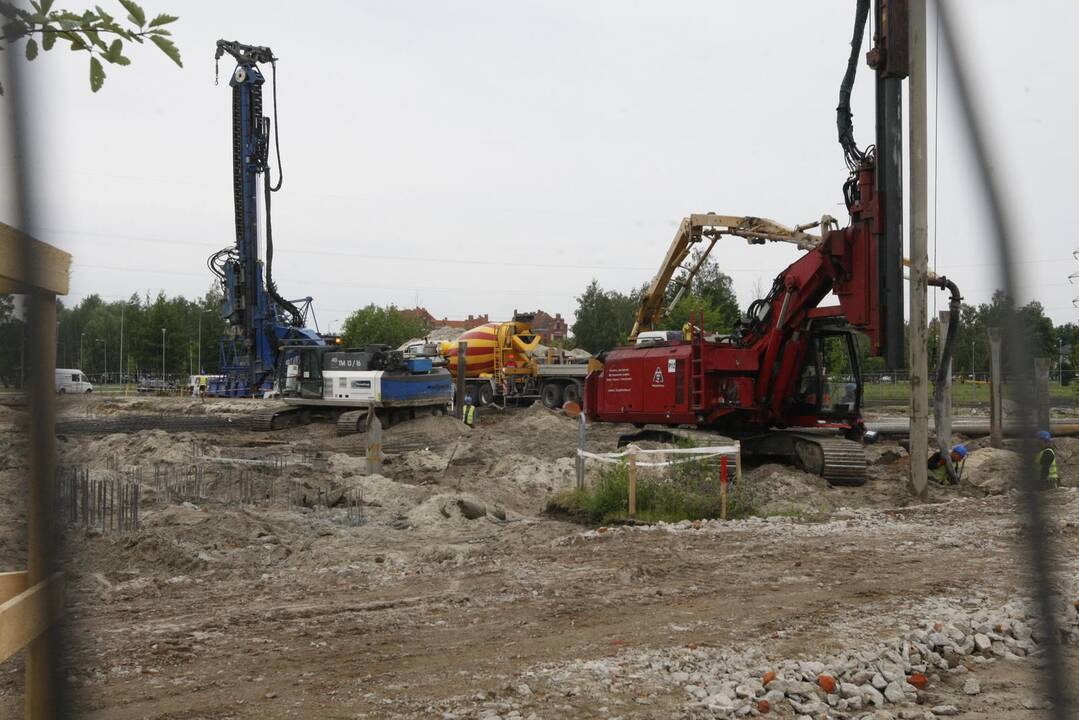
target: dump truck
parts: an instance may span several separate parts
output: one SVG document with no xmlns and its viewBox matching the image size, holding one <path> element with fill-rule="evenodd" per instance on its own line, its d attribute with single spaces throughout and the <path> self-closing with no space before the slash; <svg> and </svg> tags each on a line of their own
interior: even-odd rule
<svg viewBox="0 0 1079 720">
<path fill-rule="evenodd" d="M 534 314 L 515 313 L 511 321 L 487 323 L 467 331 L 454 341 L 442 342 L 438 349 L 451 373 L 456 377 L 459 360 L 458 342 L 466 342 L 465 370 L 467 391 L 479 407 L 498 402 L 541 399 L 548 408 L 558 408 L 568 401 L 580 403 L 583 393 L 584 382 L 589 370 L 589 362 L 568 357 L 559 350 L 552 348 L 542 349 L 540 335 L 531 330 Z"/>
</svg>

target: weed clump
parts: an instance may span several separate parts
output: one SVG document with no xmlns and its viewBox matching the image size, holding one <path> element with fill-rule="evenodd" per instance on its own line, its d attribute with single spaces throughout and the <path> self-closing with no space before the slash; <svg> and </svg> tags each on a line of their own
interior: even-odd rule
<svg viewBox="0 0 1079 720">
<path fill-rule="evenodd" d="M 720 477 L 721 471 L 719 457 L 705 460 L 682 462 L 673 465 L 665 475 L 639 470 L 637 484 L 637 511 L 635 519 L 646 522 L 694 520 L 720 518 L 721 512 Z M 624 462 L 603 468 L 598 479 L 591 487 L 575 490 L 559 499 L 559 505 L 595 524 L 608 523 L 628 518 L 628 465 Z M 755 515 L 757 500 L 752 484 L 744 478 L 739 484 L 734 481 L 734 465 L 732 461 L 728 470 L 727 518 L 734 519 Z M 694 447 L 690 441 L 678 442 L 679 447 Z"/>
</svg>

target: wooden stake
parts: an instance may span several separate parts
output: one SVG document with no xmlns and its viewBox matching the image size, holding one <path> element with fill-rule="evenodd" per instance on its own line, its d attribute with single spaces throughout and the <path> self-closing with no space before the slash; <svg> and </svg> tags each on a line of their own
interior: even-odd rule
<svg viewBox="0 0 1079 720">
<path fill-rule="evenodd" d="M 585 472 L 585 459 L 582 455 L 578 454 L 575 465 L 576 473 L 576 486 L 579 490 L 584 488 Z M 578 450 L 582 452 L 586 449 L 586 417 L 583 411 L 579 414 L 578 437 Z"/>
<path fill-rule="evenodd" d="M 637 500 L 636 496 L 637 482 L 636 447 L 630 446 L 628 457 L 628 477 L 629 513 L 630 518 L 635 517 L 637 509 Z"/>
<path fill-rule="evenodd" d="M 736 442 L 735 445 L 736 449 L 735 460 L 736 471 L 735 478 L 736 484 L 741 485 L 742 479 L 742 466 L 740 450 L 740 442 Z"/>
<path fill-rule="evenodd" d="M 720 479 L 721 520 L 726 520 L 727 516 L 728 480 L 728 459 L 726 455 L 721 456 Z"/>
<path fill-rule="evenodd" d="M 381 474 L 382 470 L 382 452 L 381 437 L 382 425 L 373 407 L 368 414 L 368 424 L 366 435 L 367 440 L 366 457 L 367 473 L 370 475 Z"/>
<path fill-rule="evenodd" d="M 988 328 L 988 332 L 990 348 L 990 428 L 991 446 L 995 448 L 1001 448 L 1003 444 L 1002 411 L 1001 333 L 999 328 Z"/>
</svg>

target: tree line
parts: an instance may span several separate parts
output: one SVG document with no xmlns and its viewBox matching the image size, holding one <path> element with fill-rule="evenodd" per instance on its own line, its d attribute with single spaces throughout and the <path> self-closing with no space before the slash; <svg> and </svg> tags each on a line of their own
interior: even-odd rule
<svg viewBox="0 0 1079 720">
<path fill-rule="evenodd" d="M 647 282 L 627 293 L 603 289 L 594 278 L 577 299 L 577 307 L 571 343 L 596 354 L 627 343 Z M 731 278 L 722 272 L 716 262 L 707 260 L 684 295 L 663 320 L 663 329 L 680 329 L 685 322 L 703 313 L 705 328 L 711 332 L 725 333 L 732 330 L 741 313 Z M 976 305 L 962 303 L 952 365 L 954 375 L 985 375 L 989 370 L 989 347 L 987 330 L 992 327 L 1003 328 L 1005 314 L 1012 305 L 1001 291 L 996 291 L 989 302 Z M 1061 374 L 1066 381 L 1079 364 L 1079 324 L 1072 322 L 1057 325 L 1046 315 L 1040 302 L 1032 301 L 1014 309 L 1020 315 L 1020 325 L 1029 333 L 1032 355 L 1051 358 L 1054 376 Z M 861 368 L 868 375 L 885 374 L 883 358 L 870 356 L 868 338 L 859 334 L 857 348 Z M 929 328 L 929 348 L 930 366 L 934 371 L 939 354 L 940 322 L 932 317 Z M 666 301 L 671 302 L 676 282 L 667 291 Z M 1004 373 L 1012 372 L 1004 357 Z M 675 279 L 685 281 L 684 271 Z M 687 265 L 693 265 L 697 259 L 695 255 Z M 909 344 L 909 333 L 904 333 Z"/>
<path fill-rule="evenodd" d="M 594 278 L 578 298 L 571 344 L 595 354 L 626 344 L 643 296 L 649 285 L 648 281 L 628 293 L 612 290 L 604 290 Z M 688 286 L 687 290 L 662 321 L 665 329 L 681 329 L 685 323 L 703 316 L 703 325 L 709 332 L 730 332 L 741 315 L 732 279 L 720 270 L 718 263 L 707 259 Z M 687 273 L 684 269 L 666 291 L 665 303 L 673 302 L 678 283 L 685 284 Z M 699 251 L 695 250 L 687 264 L 693 266 L 700 260 Z"/>
<path fill-rule="evenodd" d="M 132 382 L 143 376 L 161 376 L 163 364 L 165 374 L 171 376 L 193 374 L 199 371 L 200 349 L 203 370 L 214 373 L 220 366 L 220 340 L 224 332 L 224 321 L 220 314 L 220 292 L 210 291 L 200 299 L 188 300 L 182 296 L 168 297 L 162 291 L 156 296 L 135 294 L 126 300 L 106 301 L 96 294 L 90 295 L 69 308 L 57 299 L 57 367 L 80 369 L 97 382 Z M 22 367 L 22 355 L 25 344 L 25 322 L 15 311 L 13 296 L 0 296 L 0 383 L 7 387 L 20 385 L 26 377 Z"/>
<path fill-rule="evenodd" d="M 200 372 L 215 373 L 221 365 L 220 343 L 225 327 L 219 311 L 221 294 L 213 289 L 194 301 L 178 296 L 136 294 L 125 300 L 105 302 L 99 295 L 91 295 L 69 308 L 57 300 L 57 367 L 79 368 L 98 381 L 134 381 L 143 376 L 161 376 L 163 359 L 165 375 L 181 376 Z M 598 353 L 626 343 L 647 283 L 627 293 L 604 289 L 593 279 L 578 298 L 572 337 L 566 345 Z M 716 262 L 706 262 L 686 293 L 664 320 L 664 327 L 675 329 L 703 314 L 706 330 L 729 333 L 739 317 L 740 309 L 731 278 L 720 271 Z M 988 327 L 1001 327 L 1009 304 L 999 290 L 987 304 L 962 304 L 953 361 L 954 374 L 984 376 L 989 367 Z M 350 313 L 343 326 L 342 341 L 347 348 L 379 343 L 397 346 L 410 339 L 425 336 L 430 330 L 422 320 L 393 306 L 371 305 Z M 1079 359 L 1079 323 L 1054 324 L 1038 301 L 1033 301 L 1015 309 L 1030 338 L 1032 354 L 1051 358 L 1054 376 L 1071 377 Z M 19 386 L 23 380 L 22 360 L 25 327 L 11 295 L 0 295 L 0 386 Z M 882 358 L 870 357 L 867 338 L 859 335 L 860 364 L 867 375 L 885 374 Z M 940 341 L 939 324 L 935 317 L 929 324 L 930 366 L 934 369 Z M 1005 373 L 1011 372 L 1004 354 Z"/>
</svg>

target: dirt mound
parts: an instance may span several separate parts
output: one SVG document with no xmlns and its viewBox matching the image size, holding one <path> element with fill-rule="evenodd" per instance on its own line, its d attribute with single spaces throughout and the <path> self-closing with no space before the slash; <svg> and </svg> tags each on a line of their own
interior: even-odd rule
<svg viewBox="0 0 1079 720">
<path fill-rule="evenodd" d="M 414 480 L 426 477 L 440 475 L 446 470 L 448 458 L 438 453 L 425 448 L 420 450 L 404 452 L 399 456 L 391 459 L 387 464 L 391 475 L 401 474 Z"/>
<path fill-rule="evenodd" d="M 455 494 L 445 493 L 433 496 L 409 512 L 406 517 L 414 526 L 421 527 L 444 525 L 465 525 L 469 523 L 489 519 L 497 522 L 506 520 L 506 513 L 500 506 L 470 494 Z"/>
<path fill-rule="evenodd" d="M 425 438 L 432 444 L 439 444 L 444 443 L 454 438 L 468 435 L 472 430 L 469 426 L 454 417 L 447 415 L 435 416 L 427 415 L 384 430 L 383 435 L 385 443 L 396 440 L 417 440 Z"/>
<path fill-rule="evenodd" d="M 558 443 L 565 448 L 567 453 L 572 453 L 576 445 L 578 422 L 570 418 L 560 411 L 550 410 L 537 401 L 525 410 L 515 414 L 504 422 L 503 432 L 519 433 L 519 437 L 529 438 L 546 449 Z"/>
<path fill-rule="evenodd" d="M 963 467 L 963 481 L 980 489 L 989 494 L 999 494 L 1007 491 L 1014 486 L 1020 467 L 1020 457 L 1015 451 L 985 447 L 969 452 Z"/>
<path fill-rule="evenodd" d="M 774 515 L 826 511 L 833 509 L 836 505 L 829 496 L 829 485 L 822 477 L 789 466 L 777 464 L 765 464 L 745 472 L 742 477 L 753 498 L 758 514 L 767 516 Z"/>
<path fill-rule="evenodd" d="M 369 475 L 355 481 L 350 485 L 360 487 L 362 491 L 362 501 L 365 506 L 382 508 L 387 511 L 399 514 L 405 514 L 423 502 L 428 493 L 421 488 L 404 483 L 397 482 L 389 478 L 379 475 Z"/>
<path fill-rule="evenodd" d="M 82 463 L 95 467 L 105 467 L 112 457 L 122 465 L 127 466 L 139 465 L 149 466 L 159 462 L 178 464 L 193 462 L 193 443 L 197 437 L 189 433 L 172 433 L 162 430 L 146 430 L 131 434 L 117 433 L 73 442 L 64 448 L 64 463 Z"/>
</svg>

